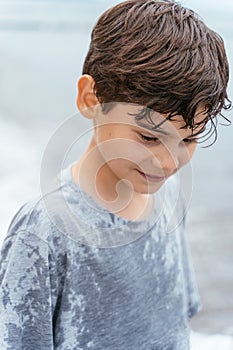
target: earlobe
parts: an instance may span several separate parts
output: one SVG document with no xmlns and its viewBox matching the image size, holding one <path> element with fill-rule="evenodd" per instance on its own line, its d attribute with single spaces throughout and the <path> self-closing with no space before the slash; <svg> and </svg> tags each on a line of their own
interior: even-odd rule
<svg viewBox="0 0 233 350">
<path fill-rule="evenodd" d="M 99 106 L 99 102 L 95 94 L 94 89 L 95 82 L 92 76 L 86 74 L 81 76 L 78 82 L 78 95 L 76 100 L 76 104 L 79 110 L 85 117 L 89 118 L 93 118 L 95 114 L 95 108 L 98 104 Z"/>
</svg>

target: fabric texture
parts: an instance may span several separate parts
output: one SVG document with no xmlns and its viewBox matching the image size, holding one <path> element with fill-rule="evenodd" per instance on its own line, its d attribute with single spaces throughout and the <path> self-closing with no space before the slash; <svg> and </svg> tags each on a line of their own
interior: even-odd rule
<svg viewBox="0 0 233 350">
<path fill-rule="evenodd" d="M 13 218 L 1 250 L 0 263 L 0 350 L 7 350 L 127 350 L 189 350 L 189 321 L 200 309 L 200 301 L 184 234 L 183 204 L 174 205 L 175 179 L 167 180 L 166 192 L 159 211 L 157 204 L 148 220 L 135 222 L 121 218 L 100 207 L 72 180 L 70 166 L 63 171 L 58 184 L 45 196 L 41 196 L 23 206 Z M 167 228 L 175 206 L 181 217 L 168 233 Z M 159 197 L 155 193 L 155 204 Z"/>
</svg>

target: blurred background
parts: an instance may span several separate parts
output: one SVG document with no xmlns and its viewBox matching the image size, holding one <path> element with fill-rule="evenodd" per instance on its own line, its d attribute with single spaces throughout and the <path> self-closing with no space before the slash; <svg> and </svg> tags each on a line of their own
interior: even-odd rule
<svg viewBox="0 0 233 350">
<path fill-rule="evenodd" d="M 1 164 L 0 173 L 0 246 L 5 236 L 7 228 L 14 214 L 21 204 L 37 195 L 40 190 L 40 166 L 43 153 L 50 138 L 58 126 L 67 118 L 76 112 L 75 102 L 77 80 L 81 73 L 82 63 L 89 44 L 91 28 L 100 14 L 106 9 L 120 1 L 106 0 L 53 0 L 41 1 L 37 0 L 25 1 L 0 0 L 0 128 L 1 132 L 0 153 Z M 233 148 L 233 127 L 219 126 L 218 140 L 212 147 L 203 149 L 199 147 L 193 159 L 194 184 L 187 222 L 187 234 L 204 310 L 192 320 L 192 326 L 195 331 L 210 334 L 224 334 L 233 337 L 233 158 L 231 152 Z M 199 13 L 208 25 L 220 34 L 224 39 L 232 72 L 233 58 L 233 2 L 229 0 L 214 3 L 210 0 L 183 0 L 183 4 Z M 230 337 L 215 338 L 214 343 L 227 341 L 230 345 Z M 229 95 L 233 100 L 233 83 L 231 79 L 229 87 Z M 224 350 L 223 344 L 218 347 L 211 346 L 211 350 L 217 349 Z M 233 111 L 225 115 L 232 120 Z M 233 350 L 233 345 L 228 346 Z"/>
</svg>

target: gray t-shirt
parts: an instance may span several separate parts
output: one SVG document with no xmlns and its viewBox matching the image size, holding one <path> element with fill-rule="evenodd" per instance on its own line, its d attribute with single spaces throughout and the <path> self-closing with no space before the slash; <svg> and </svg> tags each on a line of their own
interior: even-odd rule
<svg viewBox="0 0 233 350">
<path fill-rule="evenodd" d="M 130 221 L 113 214 L 102 208 L 72 180 L 69 166 L 63 172 L 58 184 L 46 195 L 25 204 L 18 212 L 12 221 L 2 248 L 0 258 L 0 350 L 90 350 L 189 350 L 189 319 L 200 310 L 200 303 L 184 236 L 184 220 L 179 220 L 168 233 L 167 224 L 175 207 L 182 212 L 183 206 L 174 204 L 174 180 L 169 181 L 164 185 L 167 190 L 161 206 L 155 205 L 151 215 L 144 221 Z M 155 204 L 158 199 L 158 194 L 155 194 Z"/>
</svg>

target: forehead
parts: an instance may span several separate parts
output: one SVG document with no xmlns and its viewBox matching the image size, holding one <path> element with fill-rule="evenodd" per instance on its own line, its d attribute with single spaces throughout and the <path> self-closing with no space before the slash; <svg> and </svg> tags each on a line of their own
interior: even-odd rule
<svg viewBox="0 0 233 350">
<path fill-rule="evenodd" d="M 144 128 L 150 131 L 156 131 L 160 132 L 164 134 L 173 134 L 182 131 L 188 131 L 191 135 L 192 131 L 185 128 L 185 122 L 182 116 L 178 115 L 174 116 L 171 120 L 166 119 L 168 116 L 168 114 L 163 114 L 138 105 L 129 103 L 115 103 L 113 108 L 110 111 L 110 119 L 108 122 L 127 124 L 133 126 Z M 204 105 L 200 105 L 196 110 L 194 123 L 195 133 L 203 129 L 204 128 L 207 115 L 204 111 Z M 146 117 L 146 113 L 149 117 L 149 118 Z M 139 119 L 136 117 L 140 115 Z"/>
</svg>

